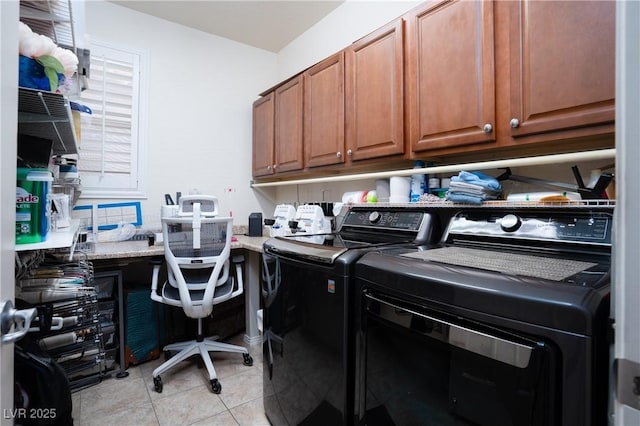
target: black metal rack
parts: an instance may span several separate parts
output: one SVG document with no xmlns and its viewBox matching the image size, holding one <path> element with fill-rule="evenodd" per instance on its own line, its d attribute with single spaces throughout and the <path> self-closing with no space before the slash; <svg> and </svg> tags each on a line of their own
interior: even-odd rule
<svg viewBox="0 0 640 426">
<path fill-rule="evenodd" d="M 103 275 L 97 274 L 98 280 L 96 282 L 92 263 L 84 261 L 74 262 L 65 262 L 37 255 L 37 258 L 29 268 L 17 268 L 21 273 L 16 279 L 17 288 L 16 299 L 38 309 L 38 316 L 30 331 L 42 350 L 47 352 L 63 369 L 69 381 L 72 392 L 100 382 L 104 377 L 116 374 L 119 378 L 127 375 L 123 368 L 123 350 L 119 350 L 121 359 L 117 359 L 118 350 L 122 348 L 121 307 L 115 308 L 113 288 L 106 288 L 102 283 Z M 122 284 L 118 280 L 118 288 Z"/>
<path fill-rule="evenodd" d="M 61 94 L 20 87 L 19 92 L 18 115 L 18 133 L 53 140 L 53 154 L 77 154 L 77 140 L 69 100 Z"/>
</svg>

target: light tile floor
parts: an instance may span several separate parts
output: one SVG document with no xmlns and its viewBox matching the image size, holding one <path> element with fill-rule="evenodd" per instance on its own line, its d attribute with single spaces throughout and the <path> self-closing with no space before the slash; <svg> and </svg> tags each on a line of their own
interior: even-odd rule
<svg viewBox="0 0 640 426">
<path fill-rule="evenodd" d="M 213 352 L 211 356 L 222 388 L 220 395 L 211 392 L 206 367 L 199 368 L 197 357 L 193 357 L 163 374 L 163 393 L 157 393 L 154 389 L 151 371 L 164 361 L 164 357 L 128 368 L 129 376 L 121 379 L 107 378 L 100 383 L 72 394 L 74 426 L 107 425 L 162 425 L 269 426 L 264 412 L 262 397 L 262 345 L 247 346 L 239 335 L 228 341 L 248 347 L 254 361 L 253 366 L 245 366 L 241 354 Z"/>
</svg>

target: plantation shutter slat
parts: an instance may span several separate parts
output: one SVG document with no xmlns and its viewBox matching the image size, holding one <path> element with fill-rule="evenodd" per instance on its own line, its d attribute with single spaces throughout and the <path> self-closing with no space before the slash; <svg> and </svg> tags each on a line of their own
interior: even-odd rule
<svg viewBox="0 0 640 426">
<path fill-rule="evenodd" d="M 137 147 L 138 139 L 137 130 L 139 89 L 139 55 L 99 44 L 91 45 L 91 67 L 88 88 L 81 93 L 79 102 L 91 108 L 92 114 L 82 120 L 81 138 L 79 152 L 78 169 L 85 188 L 107 189 L 112 181 L 117 187 L 108 188 L 114 190 L 134 190 L 137 183 Z M 123 182 L 129 182 L 130 188 L 122 187 Z"/>
</svg>

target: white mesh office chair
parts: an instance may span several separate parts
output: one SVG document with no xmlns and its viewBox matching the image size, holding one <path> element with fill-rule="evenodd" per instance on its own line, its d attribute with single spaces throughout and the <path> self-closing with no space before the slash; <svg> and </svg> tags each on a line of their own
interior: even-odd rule
<svg viewBox="0 0 640 426">
<path fill-rule="evenodd" d="M 237 287 L 234 291 L 234 279 L 229 273 L 229 261 L 233 222 L 231 217 L 217 217 L 218 209 L 217 197 L 202 195 L 189 195 L 181 198 L 178 206 L 163 206 L 162 213 L 163 240 L 168 279 L 158 293 L 158 279 L 161 262 L 155 262 L 153 269 L 151 299 L 155 301 L 173 306 L 182 307 L 187 317 L 198 319 L 198 330 L 196 339 L 191 341 L 169 344 L 163 350 L 166 356 L 175 351 L 179 352 L 153 371 L 154 386 L 156 391 L 161 393 L 163 388 L 161 374 L 191 356 L 200 354 L 208 371 L 212 391 L 220 394 L 221 388 L 209 352 L 217 351 L 243 353 L 244 365 L 253 365 L 253 360 L 245 347 L 218 342 L 210 338 L 204 338 L 202 331 L 202 319 L 212 314 L 213 306 L 237 296 L 243 293 L 242 264 L 242 256 L 232 259 L 236 267 Z"/>
</svg>

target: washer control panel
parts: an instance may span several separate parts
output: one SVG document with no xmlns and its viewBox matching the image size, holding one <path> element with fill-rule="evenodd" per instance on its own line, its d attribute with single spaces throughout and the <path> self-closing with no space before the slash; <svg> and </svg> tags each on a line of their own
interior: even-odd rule
<svg viewBox="0 0 640 426">
<path fill-rule="evenodd" d="M 611 245 L 613 215 L 609 213 L 605 213 L 586 211 L 567 211 L 547 212 L 525 211 L 501 212 L 483 211 L 463 212 L 452 217 L 447 231 L 446 238 L 464 237 L 469 240 L 475 237 L 487 237 L 555 241 L 566 243 Z"/>
<path fill-rule="evenodd" d="M 353 209 L 348 212 L 343 221 L 342 226 L 347 227 L 369 228 L 371 229 L 396 231 L 400 230 L 405 231 L 418 231 L 422 224 L 425 214 L 425 212 L 408 210 L 359 210 Z"/>
</svg>

